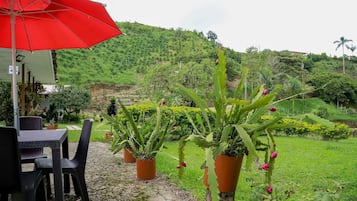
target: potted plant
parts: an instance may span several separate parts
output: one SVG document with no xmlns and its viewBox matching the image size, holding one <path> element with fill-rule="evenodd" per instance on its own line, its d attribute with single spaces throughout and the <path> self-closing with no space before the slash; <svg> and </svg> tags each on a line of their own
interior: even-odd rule
<svg viewBox="0 0 357 201">
<path fill-rule="evenodd" d="M 135 163 L 136 159 L 133 155 L 128 141 L 129 139 L 130 133 L 133 132 L 130 125 L 127 124 L 129 123 L 118 116 L 120 115 L 114 116 L 105 115 L 105 117 L 109 122 L 110 120 L 112 127 L 113 125 L 114 134 L 112 140 L 112 144 L 110 150 L 115 154 L 122 150 L 123 150 L 123 154 L 124 162 L 127 163 Z"/>
<path fill-rule="evenodd" d="M 226 93 L 226 64 L 223 51 L 219 50 L 218 55 L 219 59 L 219 63 L 214 72 L 214 85 L 211 99 L 203 100 L 191 90 L 179 84 L 179 90 L 181 94 L 193 100 L 200 109 L 201 113 L 194 118 L 187 114 L 187 117 L 193 127 L 193 134 L 184 137 L 180 140 L 179 151 L 179 161 L 181 165 L 184 160 L 183 150 L 186 142 L 191 141 L 205 150 L 206 156 L 204 166 L 207 174 L 205 183 L 210 193 L 209 198 L 215 200 L 228 194 L 234 199 L 234 194 L 239 176 L 240 168 L 243 156 L 247 154 L 247 167 L 249 168 L 253 161 L 257 163 L 258 159 L 257 150 L 265 151 L 267 156 L 264 164 L 259 167 L 264 171 L 266 171 L 267 193 L 271 194 L 272 190 L 271 183 L 271 177 L 275 156 L 276 158 L 276 145 L 271 132 L 281 117 L 263 118 L 267 113 L 271 113 L 276 110 L 272 105 L 275 95 L 265 90 L 263 86 L 258 87 L 251 93 L 249 98 L 244 101 L 244 84 L 246 80 L 248 71 L 245 69 L 238 85 L 234 92 L 233 97 L 228 97 Z M 229 182 L 224 181 L 221 177 L 226 177 L 233 182 L 233 186 L 226 188 L 222 185 Z M 231 159 L 234 163 L 230 165 L 221 165 L 219 161 L 225 161 Z M 223 173 L 228 173 L 228 175 L 222 176 L 219 168 L 224 167 Z M 208 106 L 208 102 L 214 103 L 214 109 Z M 261 142 L 263 135 L 267 138 L 266 142 Z M 180 177 L 183 172 L 183 168 L 179 168 Z M 274 157 L 269 157 L 272 153 Z"/>
<path fill-rule="evenodd" d="M 137 121 L 135 121 L 132 115 L 123 104 L 119 101 L 121 107 L 126 119 L 127 119 L 128 123 L 126 124 L 129 137 L 127 141 L 136 159 L 137 178 L 143 180 L 147 180 L 152 179 L 156 177 L 156 164 L 155 157 L 162 147 L 166 136 L 172 129 L 173 122 L 169 120 L 167 121 L 162 120 L 160 105 L 159 103 L 156 107 L 156 111 L 153 115 L 149 116 L 141 115 Z"/>
<path fill-rule="evenodd" d="M 56 107 L 55 104 L 50 104 L 48 111 L 46 113 L 46 119 L 48 123 L 47 128 L 48 129 L 57 129 L 58 127 L 57 120 L 58 122 L 58 112 Z"/>
<path fill-rule="evenodd" d="M 106 114 L 110 117 L 115 116 L 117 113 L 117 105 L 115 97 L 113 97 L 110 99 L 110 103 L 107 107 L 106 110 Z M 107 141 L 112 138 L 113 134 L 113 126 L 112 121 L 108 121 L 110 122 L 110 131 L 107 131 L 105 135 L 105 140 L 107 140 Z M 108 117 L 107 118 L 108 120 Z"/>
</svg>

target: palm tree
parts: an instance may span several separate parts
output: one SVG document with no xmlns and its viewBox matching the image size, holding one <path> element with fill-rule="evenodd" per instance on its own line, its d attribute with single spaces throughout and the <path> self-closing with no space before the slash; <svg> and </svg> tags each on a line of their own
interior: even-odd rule
<svg viewBox="0 0 357 201">
<path fill-rule="evenodd" d="M 352 44 L 353 45 L 348 45 L 346 46 L 352 53 L 351 57 L 352 55 L 353 57 L 353 52 L 355 51 L 357 47 L 356 46 Z"/>
<path fill-rule="evenodd" d="M 345 73 L 345 60 L 344 47 L 348 45 L 346 44 L 353 41 L 349 39 L 347 39 L 342 36 L 341 38 L 340 36 L 340 40 L 338 40 L 334 41 L 334 44 L 337 44 L 336 50 L 340 47 L 342 47 L 342 52 L 343 56 L 342 54 L 343 64 L 343 73 Z"/>
</svg>

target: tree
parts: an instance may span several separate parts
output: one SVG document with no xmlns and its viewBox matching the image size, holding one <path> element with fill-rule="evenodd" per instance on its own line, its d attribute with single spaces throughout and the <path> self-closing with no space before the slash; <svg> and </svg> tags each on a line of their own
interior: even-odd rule
<svg viewBox="0 0 357 201">
<path fill-rule="evenodd" d="M 50 103 L 55 105 L 57 109 L 63 109 L 65 116 L 65 120 L 67 116 L 70 120 L 72 114 L 74 113 L 77 115 L 82 110 L 87 109 L 91 102 L 91 97 L 90 92 L 86 90 L 81 88 L 67 87 L 60 87 L 59 91 L 51 94 L 49 96 L 49 101 Z"/>
<path fill-rule="evenodd" d="M 208 39 L 212 41 L 215 41 L 217 38 L 217 34 L 212 31 L 208 31 L 207 36 Z"/>
<path fill-rule="evenodd" d="M 311 76 L 311 77 L 308 83 L 315 87 L 316 91 L 313 92 L 313 96 L 318 97 L 322 99 L 328 103 L 336 103 L 336 106 L 343 105 L 355 105 L 357 102 L 357 82 L 352 78 L 345 76 L 341 74 L 331 73 L 319 73 Z"/>
<path fill-rule="evenodd" d="M 347 45 L 347 47 L 352 53 L 351 57 L 352 55 L 353 57 L 353 52 L 355 51 L 357 47 L 355 45 L 351 44 L 352 45 Z"/>
<path fill-rule="evenodd" d="M 338 40 L 334 41 L 334 44 L 337 44 L 336 50 L 341 47 L 342 47 L 342 51 L 343 67 L 343 72 L 345 75 L 345 60 L 344 47 L 347 46 L 348 48 L 348 43 L 353 41 L 349 39 L 347 39 L 342 36 L 341 38 L 340 36 L 340 40 Z"/>
</svg>

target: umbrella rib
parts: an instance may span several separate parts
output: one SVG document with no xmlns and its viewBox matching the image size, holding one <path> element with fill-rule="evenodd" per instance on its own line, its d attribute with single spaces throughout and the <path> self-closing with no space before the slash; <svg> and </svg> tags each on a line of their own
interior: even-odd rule
<svg viewBox="0 0 357 201">
<path fill-rule="evenodd" d="M 28 45 L 30 50 L 32 51 L 33 47 L 32 49 L 31 37 L 30 39 L 28 29 L 26 23 L 23 22 L 25 21 L 22 15 L 21 17 L 19 16 L 21 20 L 23 23 L 22 23 L 24 26 L 25 34 L 27 39 Z"/>
<path fill-rule="evenodd" d="M 81 13 L 86 16 L 91 18 L 92 19 L 93 19 L 101 24 L 102 24 L 109 27 L 110 28 L 115 30 L 117 29 L 113 28 L 110 24 L 105 23 L 101 20 L 80 10 L 70 7 L 67 6 L 63 4 L 61 4 L 57 2 L 52 2 L 52 4 L 56 5 L 61 6 L 70 10 L 77 11 L 75 12 Z M 92 1 L 92 3 L 96 3 L 103 7 L 104 7 L 104 4 L 103 4 L 96 2 Z"/>
</svg>

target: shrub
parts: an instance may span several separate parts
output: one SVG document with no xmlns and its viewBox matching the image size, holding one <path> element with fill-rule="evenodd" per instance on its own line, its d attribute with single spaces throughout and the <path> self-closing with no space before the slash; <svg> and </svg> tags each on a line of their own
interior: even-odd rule
<svg viewBox="0 0 357 201">
<path fill-rule="evenodd" d="M 323 139 L 330 140 L 334 140 L 347 139 L 351 134 L 351 130 L 347 125 L 338 123 L 334 125 L 336 126 L 332 128 L 326 127 L 321 127 L 321 128 L 318 132 L 319 135 L 322 136 Z"/>
<path fill-rule="evenodd" d="M 347 139 L 351 134 L 351 130 L 347 125 L 339 123 L 333 124 L 333 126 L 327 126 L 320 123 L 310 123 L 303 121 L 292 119 L 288 119 L 284 118 L 280 123 L 284 125 L 282 129 L 278 129 L 280 134 L 284 134 L 290 136 L 304 136 L 313 135 L 320 136 L 324 139 L 330 140 L 334 140 Z"/>
</svg>

